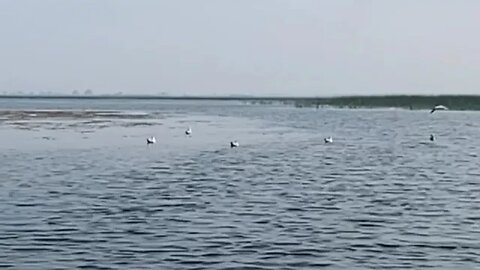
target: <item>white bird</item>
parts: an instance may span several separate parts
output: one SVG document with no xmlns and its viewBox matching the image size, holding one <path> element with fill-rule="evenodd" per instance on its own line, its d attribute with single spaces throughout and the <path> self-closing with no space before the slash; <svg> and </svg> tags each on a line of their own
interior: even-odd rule
<svg viewBox="0 0 480 270">
<path fill-rule="evenodd" d="M 236 141 L 231 141 L 230 144 L 231 148 L 235 148 L 240 146 L 239 142 L 235 140 Z"/>
<path fill-rule="evenodd" d="M 435 137 L 432 133 L 430 136 L 430 141 L 435 141 Z"/>
<path fill-rule="evenodd" d="M 324 138 L 324 142 L 327 143 L 333 143 L 333 138 L 330 136 L 326 138 Z"/>
<path fill-rule="evenodd" d="M 189 127 L 185 132 L 186 135 L 189 136 L 192 134 L 192 129 Z"/>
<path fill-rule="evenodd" d="M 448 108 L 446 106 L 442 105 L 436 105 L 435 107 L 434 105 L 434 109 L 433 107 L 430 113 L 433 113 L 438 110 L 448 110 Z"/>
<path fill-rule="evenodd" d="M 156 141 L 155 137 L 151 136 L 153 137 L 150 137 L 146 139 L 148 145 L 149 144 L 155 144 L 156 142 Z"/>
</svg>

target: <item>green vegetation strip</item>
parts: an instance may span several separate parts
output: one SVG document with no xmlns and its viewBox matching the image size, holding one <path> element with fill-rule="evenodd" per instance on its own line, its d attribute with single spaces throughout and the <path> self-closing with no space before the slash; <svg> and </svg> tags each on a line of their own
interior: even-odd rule
<svg viewBox="0 0 480 270">
<path fill-rule="evenodd" d="M 414 110 L 421 109 L 429 109 L 436 105 L 440 104 L 446 106 L 452 110 L 480 110 L 480 95 L 448 95 L 432 96 L 410 95 L 372 96 L 354 96 L 328 97 L 265 97 L 243 96 L 157 96 L 139 95 L 135 96 L 131 95 L 115 96 L 104 95 L 106 96 L 0 96 L 0 99 L 9 99 L 13 98 L 30 99 L 123 99 L 141 99 L 164 100 L 221 100 L 242 101 L 253 104 L 268 104 L 277 103 L 293 105 L 297 107 L 322 107 L 327 106 L 345 108 L 389 108 L 389 107 L 410 109 Z"/>
</svg>

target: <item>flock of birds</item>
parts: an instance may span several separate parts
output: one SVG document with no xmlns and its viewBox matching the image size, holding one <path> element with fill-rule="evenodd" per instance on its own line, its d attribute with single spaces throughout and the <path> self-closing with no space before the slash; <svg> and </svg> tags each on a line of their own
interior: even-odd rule
<svg viewBox="0 0 480 270">
<path fill-rule="evenodd" d="M 431 114 L 439 110 L 448 110 L 447 106 L 441 105 L 437 105 L 432 108 L 432 109 L 430 113 Z M 153 136 L 150 137 L 145 140 L 147 141 L 147 145 L 154 144 L 156 143 L 156 138 Z M 235 140 L 230 142 L 230 147 L 232 148 L 236 148 L 240 146 L 239 142 Z M 324 141 L 326 144 L 333 143 L 333 139 L 331 136 L 324 138 Z M 193 131 L 189 126 L 187 130 L 185 130 L 185 135 L 190 136 L 191 136 Z M 434 134 L 430 134 L 430 141 L 435 141 L 435 137 Z"/>
<path fill-rule="evenodd" d="M 156 138 L 153 136 L 146 138 L 147 145 L 154 144 L 156 143 Z M 240 145 L 238 141 L 235 140 L 230 142 L 230 147 L 233 148 L 239 147 Z M 185 130 L 185 135 L 187 136 L 191 136 L 193 132 L 191 128 L 189 126 L 187 130 Z"/>
</svg>

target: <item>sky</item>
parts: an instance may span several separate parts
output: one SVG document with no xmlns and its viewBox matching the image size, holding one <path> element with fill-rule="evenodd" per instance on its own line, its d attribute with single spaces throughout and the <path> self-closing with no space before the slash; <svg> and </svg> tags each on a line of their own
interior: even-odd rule
<svg viewBox="0 0 480 270">
<path fill-rule="evenodd" d="M 49 91 L 64 94 L 91 89 L 97 94 L 123 93 L 130 94 L 210 95 L 332 96 L 341 95 L 416 94 L 480 94 L 480 0 L 201 0 L 0 0 L 0 93 L 17 91 L 30 92 Z"/>
</svg>

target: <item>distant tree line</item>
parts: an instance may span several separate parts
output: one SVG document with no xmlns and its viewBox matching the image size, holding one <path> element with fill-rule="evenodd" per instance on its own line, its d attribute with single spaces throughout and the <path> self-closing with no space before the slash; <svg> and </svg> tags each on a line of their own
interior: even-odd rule
<svg viewBox="0 0 480 270">
<path fill-rule="evenodd" d="M 453 95 L 431 96 L 398 95 L 396 96 L 352 96 L 344 97 L 322 98 L 316 98 L 296 99 L 295 104 L 298 107 L 328 106 L 354 108 L 364 107 L 365 108 L 391 107 L 411 109 L 426 109 L 431 108 L 435 105 L 440 104 L 444 105 L 454 110 L 480 110 L 480 96 L 470 95 Z"/>
</svg>

